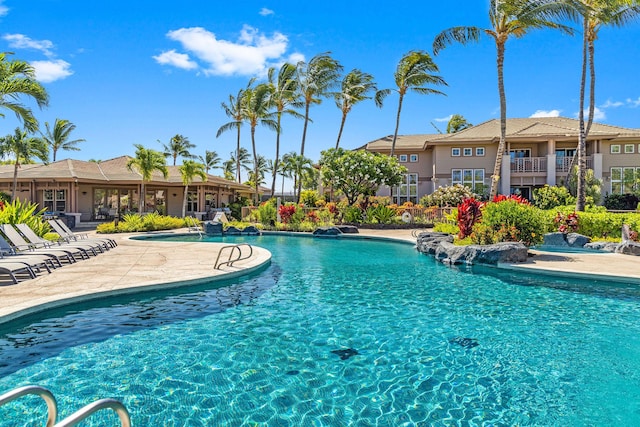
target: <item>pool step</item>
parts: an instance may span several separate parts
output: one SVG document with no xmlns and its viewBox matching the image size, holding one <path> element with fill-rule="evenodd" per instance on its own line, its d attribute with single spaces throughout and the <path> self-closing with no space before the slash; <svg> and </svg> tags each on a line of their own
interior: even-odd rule
<svg viewBox="0 0 640 427">
<path fill-rule="evenodd" d="M 111 409 L 115 411 L 119 417 L 122 427 L 131 427 L 131 422 L 129 414 L 125 406 L 120 402 L 114 399 L 101 399 L 85 406 L 60 422 L 56 423 L 57 413 L 57 403 L 53 394 L 47 389 L 43 387 L 35 385 L 29 385 L 12 390 L 0 396 L 0 406 L 26 395 L 37 395 L 41 397 L 47 405 L 47 418 L 46 427 L 70 427 L 76 425 L 93 414 L 103 409 Z"/>
</svg>

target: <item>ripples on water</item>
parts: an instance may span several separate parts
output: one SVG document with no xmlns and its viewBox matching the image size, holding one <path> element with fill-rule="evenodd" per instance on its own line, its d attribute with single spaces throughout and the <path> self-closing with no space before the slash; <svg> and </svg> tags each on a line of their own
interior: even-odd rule
<svg viewBox="0 0 640 427">
<path fill-rule="evenodd" d="M 0 391 L 31 383 L 45 385 L 55 393 L 63 416 L 100 397 L 115 397 L 127 404 L 135 426 L 282 425 L 355 425 L 633 425 L 639 423 L 640 382 L 639 293 L 635 286 L 539 277 L 517 276 L 491 269 L 456 270 L 440 265 L 406 245 L 367 241 L 324 240 L 267 236 L 249 240 L 272 251 L 274 258 L 271 267 L 256 275 L 230 283 L 191 288 L 184 294 L 170 292 L 105 301 L 101 307 L 86 309 L 75 305 L 69 313 L 57 311 L 6 332 L 0 341 Z M 32 401 L 26 400 L 0 408 L 0 426 L 25 425 L 14 420 L 23 412 L 37 418 Z M 94 426 L 115 419 L 106 414 L 92 418 Z"/>
</svg>

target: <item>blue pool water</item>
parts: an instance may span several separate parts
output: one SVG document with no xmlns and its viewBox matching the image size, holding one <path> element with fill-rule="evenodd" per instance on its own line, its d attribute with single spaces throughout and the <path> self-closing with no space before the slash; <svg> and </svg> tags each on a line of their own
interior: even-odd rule
<svg viewBox="0 0 640 427">
<path fill-rule="evenodd" d="M 263 236 L 224 239 L 228 242 L 247 241 L 271 250 L 273 263 L 263 271 L 235 281 L 103 301 L 99 306 L 75 306 L 0 328 L 0 392 L 28 384 L 39 384 L 54 391 L 62 417 L 99 398 L 112 397 L 122 400 L 131 412 L 134 426 L 380 426 L 511 425 L 562 426 L 640 425 L 640 291 L 637 286 L 602 282 L 519 276 L 490 269 L 456 270 L 436 263 L 409 245 L 377 241 Z M 45 407 L 35 398 L 26 398 L 0 408 L 0 426 L 43 425 Z M 117 425 L 115 416 L 106 411 L 82 426 Z"/>
</svg>

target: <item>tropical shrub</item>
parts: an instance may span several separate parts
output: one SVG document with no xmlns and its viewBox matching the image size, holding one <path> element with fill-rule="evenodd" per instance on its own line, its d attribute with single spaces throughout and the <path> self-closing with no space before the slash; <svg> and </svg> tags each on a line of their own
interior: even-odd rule
<svg viewBox="0 0 640 427">
<path fill-rule="evenodd" d="M 495 241 L 519 241 L 529 246 L 540 243 L 546 230 L 545 217 L 539 209 L 526 203 L 520 203 L 515 200 L 506 200 L 498 203 L 489 203 L 485 205 L 482 214 L 482 224 L 491 228 L 495 232 Z"/>
<path fill-rule="evenodd" d="M 587 212 L 579 212 L 579 224 L 577 232 L 584 235 L 597 239 L 608 238 L 612 238 L 621 239 L 622 224 L 626 224 L 634 231 L 640 231 L 640 214 L 636 213 L 627 213 L 623 214 L 619 213 L 599 212 L 595 213 Z"/>
<path fill-rule="evenodd" d="M 533 202 L 536 207 L 544 210 L 553 209 L 559 206 L 574 205 L 576 201 L 567 188 L 562 186 L 552 186 L 546 185 L 543 187 L 533 190 L 534 199 Z"/>
<path fill-rule="evenodd" d="M 312 207 L 316 206 L 316 204 L 320 198 L 318 191 L 314 190 L 305 190 L 301 192 L 300 197 L 300 203 L 301 203 L 305 206 Z"/>
<path fill-rule="evenodd" d="M 562 233 L 577 232 L 579 225 L 579 220 L 578 215 L 575 211 L 567 215 L 560 212 L 559 211 L 554 219 L 554 223 L 558 225 L 558 231 Z"/>
<path fill-rule="evenodd" d="M 141 232 L 161 230 L 167 230 L 181 228 L 188 226 L 184 219 L 170 216 L 166 216 L 155 213 L 144 214 L 146 215 L 134 214 L 124 214 L 116 226 L 115 221 L 99 224 L 96 228 L 96 233 L 113 233 L 136 232 Z"/>
<path fill-rule="evenodd" d="M 461 203 L 465 199 L 472 198 L 479 199 L 480 197 L 472 192 L 469 188 L 460 184 L 454 184 L 456 185 L 437 188 L 432 194 L 424 196 L 420 199 L 419 204 L 423 206 L 455 207 Z"/>
<path fill-rule="evenodd" d="M 275 204 L 275 200 L 271 199 L 260 204 L 256 210 L 252 211 L 252 219 L 263 224 L 268 225 L 275 223 L 277 216 L 277 212 Z"/>
<path fill-rule="evenodd" d="M 342 220 L 347 223 L 363 223 L 363 212 L 359 207 L 355 206 L 346 206 L 342 212 Z"/>
<path fill-rule="evenodd" d="M 229 204 L 228 206 L 231 212 L 231 216 L 236 219 L 242 219 L 241 217 L 242 207 L 247 206 L 249 206 L 250 202 L 249 198 L 243 197 L 239 197 L 239 198 Z"/>
<path fill-rule="evenodd" d="M 281 220 L 282 223 L 286 224 L 290 222 L 297 209 L 297 205 L 293 204 L 284 204 L 286 205 L 281 205 L 278 212 L 280 216 Z"/>
<path fill-rule="evenodd" d="M 397 215 L 397 211 L 393 208 L 389 206 L 381 205 L 374 206 L 370 206 L 366 212 L 367 221 L 373 223 L 377 223 L 384 224 L 391 223 Z"/>
<path fill-rule="evenodd" d="M 604 205 L 606 209 L 613 210 L 633 210 L 637 209 L 640 200 L 637 195 L 631 194 L 610 194 L 605 197 L 604 201 Z"/>
<path fill-rule="evenodd" d="M 42 237 L 46 235 L 51 229 L 50 225 L 43 219 L 43 215 L 46 209 L 38 210 L 38 204 L 27 202 L 23 202 L 19 199 L 15 199 L 12 203 L 4 203 L 0 211 L 0 224 L 18 224 L 23 223 L 28 225 L 37 235 Z"/>
<path fill-rule="evenodd" d="M 463 239 L 471 234 L 473 225 L 481 220 L 483 203 L 473 198 L 466 198 L 457 206 L 457 222 L 459 230 L 458 238 Z"/>
</svg>

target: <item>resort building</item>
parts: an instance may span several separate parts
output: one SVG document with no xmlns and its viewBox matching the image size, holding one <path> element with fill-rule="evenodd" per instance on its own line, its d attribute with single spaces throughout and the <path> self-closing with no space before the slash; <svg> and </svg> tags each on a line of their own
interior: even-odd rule
<svg viewBox="0 0 640 427">
<path fill-rule="evenodd" d="M 154 212 L 181 217 L 184 193 L 184 187 L 178 166 L 167 166 L 169 174 L 166 180 L 159 171 L 154 172 L 152 180 L 144 183 L 145 193 L 143 208 L 139 207 L 142 177 L 138 172 L 128 170 L 127 165 L 130 157 L 122 156 L 110 160 L 99 162 L 66 159 L 47 164 L 29 164 L 21 165 L 18 172 L 16 191 L 16 198 L 36 203 L 52 212 L 62 212 L 69 216 L 75 216 L 75 223 L 83 221 L 108 220 L 125 213 L 136 212 Z M 189 185 L 187 199 L 187 214 L 206 220 L 217 208 L 223 208 L 240 196 L 249 197 L 253 194 L 253 188 L 212 175 L 208 175 L 207 180 L 203 182 L 200 177 L 195 177 L 193 183 Z M 11 194 L 13 185 L 14 165 L 0 165 L 0 191 Z"/>
<path fill-rule="evenodd" d="M 403 184 L 393 190 L 394 202 L 400 204 L 408 201 L 417 203 L 422 196 L 430 194 L 438 187 L 462 184 L 471 187 L 479 194 L 486 193 L 490 187 L 500 135 L 500 120 L 494 119 L 453 134 L 441 134 L 398 136 L 395 148 L 395 155 L 408 170 Z M 499 194 L 518 194 L 530 199 L 533 195 L 533 189 L 547 185 L 566 185 L 573 157 L 577 149 L 579 133 L 579 120 L 561 117 L 507 119 L 506 149 L 500 174 Z M 602 180 L 602 195 L 631 192 L 632 188 L 640 177 L 640 130 L 593 123 L 586 144 L 586 156 L 587 168 L 592 169 L 595 177 Z M 369 151 L 389 154 L 393 136 L 388 136 L 365 144 L 363 148 Z"/>
</svg>

